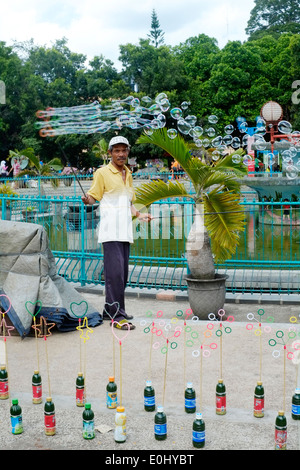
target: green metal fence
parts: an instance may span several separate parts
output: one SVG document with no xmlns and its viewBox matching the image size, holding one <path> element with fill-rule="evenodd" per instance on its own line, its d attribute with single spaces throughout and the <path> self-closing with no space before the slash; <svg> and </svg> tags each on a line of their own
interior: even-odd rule
<svg viewBox="0 0 300 470">
<path fill-rule="evenodd" d="M 240 244 L 234 257 L 222 264 L 216 265 L 216 271 L 228 273 L 227 291 L 234 293 L 300 293 L 299 269 L 300 265 L 300 239 L 299 235 L 300 217 L 299 202 L 269 202 L 263 203 L 256 200 L 243 200 L 240 205 L 245 214 L 246 228 L 240 238 Z M 103 257 L 101 247 L 97 241 L 99 218 L 99 206 L 84 206 L 79 195 L 66 197 L 32 196 L 25 195 L 16 197 L 0 196 L 0 219 L 39 224 L 45 228 L 49 238 L 49 245 L 56 259 L 58 273 L 69 281 L 84 284 L 104 284 L 103 273 Z M 188 270 L 185 254 L 185 244 L 193 219 L 193 204 L 188 200 L 172 199 L 151 205 L 151 212 L 154 218 L 150 224 L 134 222 L 134 242 L 131 248 L 130 264 L 128 285 L 132 287 L 183 290 L 187 289 L 185 280 Z"/>
</svg>

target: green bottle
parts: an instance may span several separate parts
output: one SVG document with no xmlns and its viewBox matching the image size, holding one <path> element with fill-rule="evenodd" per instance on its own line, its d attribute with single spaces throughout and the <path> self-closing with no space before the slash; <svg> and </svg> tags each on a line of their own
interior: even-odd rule
<svg viewBox="0 0 300 470">
<path fill-rule="evenodd" d="M 6 369 L 6 366 L 1 366 L 0 373 L 0 399 L 4 400 L 9 398 L 9 392 L 8 377 L 8 373 Z"/>
<path fill-rule="evenodd" d="M 216 388 L 216 414 L 221 415 L 225 415 L 226 413 L 226 388 L 224 384 L 222 379 L 219 379 Z"/>
<path fill-rule="evenodd" d="M 56 434 L 56 426 L 55 407 L 51 397 L 47 397 L 46 400 L 44 407 L 44 415 L 45 433 L 46 435 L 51 436 Z"/>
<path fill-rule="evenodd" d="M 275 423 L 275 449 L 278 450 L 286 450 L 287 446 L 287 421 L 283 411 L 279 411 Z"/>
<path fill-rule="evenodd" d="M 205 423 L 203 419 L 202 418 L 202 414 L 200 413 L 196 413 L 196 418 L 193 423 L 193 435 L 192 433 L 193 438 L 192 440 L 194 448 L 203 448 L 205 445 Z"/>
<path fill-rule="evenodd" d="M 17 399 L 13 399 L 12 401 L 12 405 L 10 409 L 11 422 L 12 428 L 12 434 L 19 434 L 23 433 L 22 411 Z"/>
<path fill-rule="evenodd" d="M 32 392 L 33 396 L 32 400 L 33 404 L 38 404 L 42 403 L 42 380 L 38 370 L 35 370 L 33 375 L 32 378 Z"/>
<path fill-rule="evenodd" d="M 87 403 L 86 402 L 85 407 L 85 408 L 83 412 L 83 438 L 86 439 L 92 439 L 95 437 L 94 424 L 94 413 L 91 408 L 91 404 Z"/>
<path fill-rule="evenodd" d="M 150 380 L 147 380 L 146 382 L 146 386 L 144 389 L 144 410 L 148 412 L 155 411 L 155 393 L 154 389 Z"/>
<path fill-rule="evenodd" d="M 254 417 L 258 417 L 259 418 L 264 417 L 264 388 L 261 381 L 258 381 L 254 393 Z"/>
<path fill-rule="evenodd" d="M 81 407 L 83 407 L 85 402 L 85 385 L 84 380 L 83 373 L 79 373 L 77 378 L 76 379 L 76 406 Z"/>
<path fill-rule="evenodd" d="M 158 406 L 157 411 L 155 415 L 154 422 L 155 423 L 154 428 L 155 439 L 158 440 L 165 440 L 167 437 L 167 419 L 162 406 Z"/>
<path fill-rule="evenodd" d="M 117 407 L 117 386 L 115 382 L 115 378 L 112 376 L 110 376 L 109 379 L 109 383 L 107 384 L 106 391 L 106 396 L 107 408 L 112 409 L 118 408 Z"/>
</svg>

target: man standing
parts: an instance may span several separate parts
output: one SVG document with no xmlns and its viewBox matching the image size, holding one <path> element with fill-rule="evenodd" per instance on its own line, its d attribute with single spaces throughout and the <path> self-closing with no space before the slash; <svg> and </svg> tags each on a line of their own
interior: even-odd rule
<svg viewBox="0 0 300 470">
<path fill-rule="evenodd" d="M 132 216 L 137 216 L 140 220 L 149 221 L 153 218 L 148 214 L 141 214 L 133 205 L 135 198 L 131 172 L 126 165 L 130 149 L 129 141 L 120 135 L 110 139 L 108 151 L 111 157 L 111 162 L 94 173 L 93 182 L 90 189 L 82 199 L 85 204 L 93 204 L 100 200 L 100 222 L 98 242 L 102 243 L 104 260 L 105 296 L 105 305 L 102 318 L 115 320 L 114 327 L 124 329 L 135 329 L 134 325 L 128 321 L 134 318 L 125 312 L 125 288 L 127 283 L 130 245 L 133 241 Z"/>
</svg>

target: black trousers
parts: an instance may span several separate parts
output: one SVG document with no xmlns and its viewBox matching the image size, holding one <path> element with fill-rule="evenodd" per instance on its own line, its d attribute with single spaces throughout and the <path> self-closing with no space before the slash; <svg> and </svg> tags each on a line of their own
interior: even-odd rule
<svg viewBox="0 0 300 470">
<path fill-rule="evenodd" d="M 125 314 L 125 289 L 128 278 L 128 271 L 130 247 L 130 242 L 124 242 L 112 241 L 102 243 L 104 259 L 105 296 L 105 305 L 103 313 L 107 312 L 112 318 L 118 318 Z"/>
</svg>

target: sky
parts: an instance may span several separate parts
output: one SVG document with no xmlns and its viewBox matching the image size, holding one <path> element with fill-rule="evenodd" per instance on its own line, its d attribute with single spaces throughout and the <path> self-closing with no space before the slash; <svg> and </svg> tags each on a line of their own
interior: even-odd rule
<svg viewBox="0 0 300 470">
<path fill-rule="evenodd" d="M 228 41 L 237 40 L 243 41 L 248 40 L 245 31 L 251 12 L 255 5 L 255 0 L 131 0 L 127 2 L 122 0 L 0 0 L 0 41 L 4 41 L 8 45 L 13 45 L 14 41 L 20 42 L 32 39 L 37 46 L 52 46 L 55 41 L 64 37 L 68 40 L 67 45 L 72 52 L 84 54 L 89 61 L 94 57 L 102 54 L 104 58 L 112 61 L 117 69 L 121 71 L 121 65 L 118 59 L 120 51 L 118 46 L 130 43 L 138 45 L 140 37 L 146 39 L 151 29 L 151 13 L 155 9 L 161 28 L 164 33 L 164 44 L 174 46 L 184 42 L 189 38 L 201 34 L 205 34 L 216 39 L 220 48 L 224 47 Z"/>
</svg>

